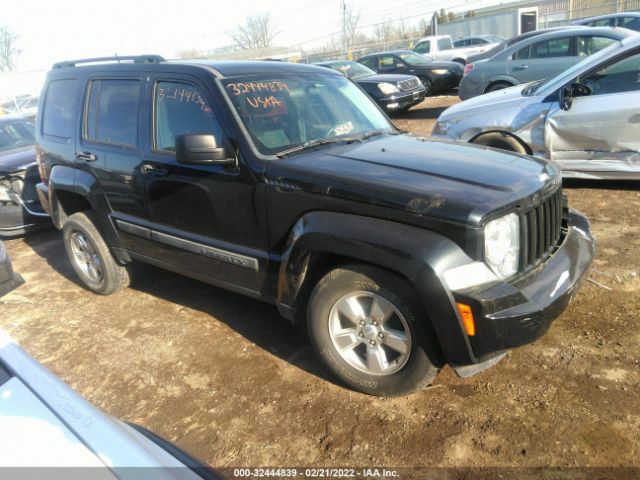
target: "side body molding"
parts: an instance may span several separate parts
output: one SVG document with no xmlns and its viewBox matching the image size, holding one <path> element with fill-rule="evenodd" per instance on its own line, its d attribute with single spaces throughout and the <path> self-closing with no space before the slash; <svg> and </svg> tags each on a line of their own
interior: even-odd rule
<svg viewBox="0 0 640 480">
<path fill-rule="evenodd" d="M 317 255 L 322 254 L 331 254 L 373 264 L 395 272 L 403 277 L 414 287 L 428 314 L 446 360 L 453 365 L 463 365 L 477 362 L 473 354 L 463 326 L 456 309 L 453 297 L 440 278 L 440 273 L 448 269 L 471 262 L 469 258 L 459 246 L 444 236 L 431 231 L 389 221 L 348 214 L 328 212 L 313 212 L 302 216 L 294 226 L 286 244 L 279 269 L 277 283 L 277 305 L 284 316 L 296 309 L 296 301 Z"/>
</svg>

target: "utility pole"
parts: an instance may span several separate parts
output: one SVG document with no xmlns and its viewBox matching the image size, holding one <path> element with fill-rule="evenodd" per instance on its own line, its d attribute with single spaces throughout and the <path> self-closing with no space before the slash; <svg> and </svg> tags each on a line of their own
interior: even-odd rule
<svg viewBox="0 0 640 480">
<path fill-rule="evenodd" d="M 346 0 L 342 0 L 342 32 L 343 44 L 345 51 L 345 59 L 348 53 L 347 39 L 346 28 Z"/>
</svg>

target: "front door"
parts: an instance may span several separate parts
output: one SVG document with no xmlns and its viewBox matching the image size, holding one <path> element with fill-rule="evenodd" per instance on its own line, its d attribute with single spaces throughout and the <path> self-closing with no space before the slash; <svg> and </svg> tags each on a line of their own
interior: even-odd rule
<svg viewBox="0 0 640 480">
<path fill-rule="evenodd" d="M 241 154 L 235 151 L 221 122 L 217 107 L 203 85 L 196 79 L 184 76 L 169 78 L 157 77 L 153 79 L 148 99 L 151 113 L 149 143 L 146 149 L 141 167 L 144 174 L 151 222 L 152 238 L 156 247 L 156 259 L 176 270 L 186 270 L 189 275 L 226 286 L 236 285 L 254 292 L 262 291 L 262 281 L 266 273 L 266 233 L 260 226 L 259 217 L 263 214 L 256 201 L 258 184 Z M 178 163 L 175 153 L 176 136 L 190 133 L 213 134 L 219 146 L 225 146 L 229 156 L 239 155 L 235 166 L 191 165 Z"/>
<path fill-rule="evenodd" d="M 574 99 L 570 109 L 563 112 L 556 103 L 548 115 L 546 130 L 546 142 L 550 158 L 559 162 L 564 170 L 590 172 L 633 174 L 640 179 L 640 52 L 636 51 L 603 67 L 578 80 L 592 89 L 591 95 Z"/>
<path fill-rule="evenodd" d="M 528 46 L 523 47 L 514 53 L 513 57 L 508 61 L 508 74 L 512 76 L 522 83 L 543 79 L 551 78 L 580 60 L 572 51 L 572 37 L 563 37 L 541 41 L 534 41 Z"/>
</svg>

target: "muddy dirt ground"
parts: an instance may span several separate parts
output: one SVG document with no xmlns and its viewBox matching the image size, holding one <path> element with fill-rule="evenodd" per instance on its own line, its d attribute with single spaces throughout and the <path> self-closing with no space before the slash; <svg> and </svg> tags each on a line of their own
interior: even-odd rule
<svg viewBox="0 0 640 480">
<path fill-rule="evenodd" d="M 105 299 L 81 288 L 66 259 L 59 232 L 52 231 L 6 242 L 15 267 L 26 279 L 25 285 L 0 300 L 0 325 L 14 336 L 24 348 L 86 398 L 110 414 L 145 426 L 216 467 L 272 466 L 519 467 L 640 467 L 640 184 L 570 183 L 565 185 L 572 205 L 588 214 L 600 246 L 591 276 L 599 285 L 587 282 L 573 303 L 540 341 L 514 351 L 492 369 L 464 381 L 446 367 L 429 389 L 405 398 L 381 399 L 358 394 L 334 384 L 315 359 L 303 331 L 292 328 L 272 307 L 150 266 L 138 265 L 132 287 Z M 401 127 L 420 134 L 430 134 L 435 117 L 456 97 L 430 98 L 419 107 L 394 120 Z"/>
</svg>

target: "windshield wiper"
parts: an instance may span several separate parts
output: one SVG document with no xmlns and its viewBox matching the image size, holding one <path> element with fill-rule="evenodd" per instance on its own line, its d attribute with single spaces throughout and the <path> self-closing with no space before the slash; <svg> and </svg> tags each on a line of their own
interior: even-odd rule
<svg viewBox="0 0 640 480">
<path fill-rule="evenodd" d="M 369 138 L 387 133 L 392 134 L 398 133 L 391 131 L 387 132 L 384 128 L 379 130 L 372 130 L 358 136 L 327 138 L 322 138 L 306 142 L 302 144 L 274 154 L 278 157 L 281 158 L 290 154 L 305 150 L 322 145 L 336 143 L 344 143 L 363 142 Z"/>
</svg>

